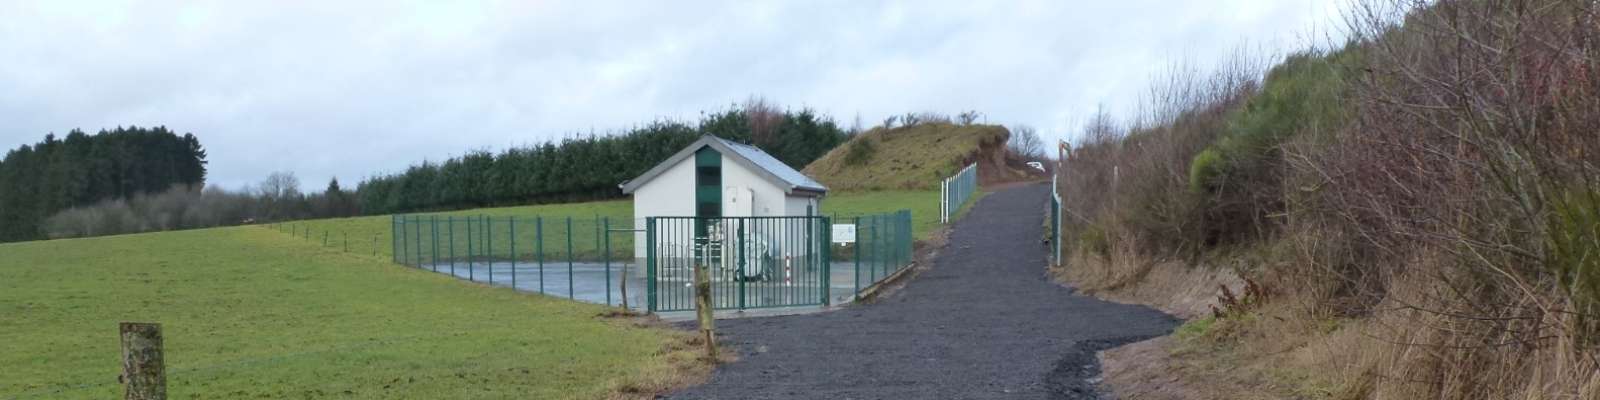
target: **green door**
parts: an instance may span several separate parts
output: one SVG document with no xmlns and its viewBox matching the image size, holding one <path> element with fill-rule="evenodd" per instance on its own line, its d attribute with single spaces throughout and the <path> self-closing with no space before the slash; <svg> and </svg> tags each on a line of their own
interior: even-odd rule
<svg viewBox="0 0 1600 400">
<path fill-rule="evenodd" d="M 721 201 L 722 189 L 721 154 L 709 146 L 702 148 L 695 153 L 696 178 L 695 183 L 695 205 L 697 221 L 694 228 L 697 237 L 705 237 L 707 233 L 707 220 L 722 217 L 722 206 Z"/>
</svg>

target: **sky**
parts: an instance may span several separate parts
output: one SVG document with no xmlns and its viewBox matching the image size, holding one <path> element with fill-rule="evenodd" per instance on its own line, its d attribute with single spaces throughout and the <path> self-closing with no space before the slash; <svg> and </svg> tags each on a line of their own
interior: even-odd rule
<svg viewBox="0 0 1600 400">
<path fill-rule="evenodd" d="M 279 170 L 296 173 L 305 188 L 319 188 L 332 176 L 349 188 L 364 177 L 396 172 L 423 160 L 436 161 L 477 149 L 493 151 L 581 134 L 614 132 L 663 118 L 688 122 L 756 95 L 787 108 L 811 108 L 849 128 L 858 119 L 869 128 L 891 115 L 927 111 L 951 114 L 976 109 L 988 123 L 1033 126 L 1049 141 L 1072 139 L 1079 125 L 1101 106 L 1118 116 L 1129 113 L 1160 73 L 1176 64 L 1208 67 L 1241 48 L 1257 54 L 1277 54 L 1326 42 L 1341 32 L 1341 0 L 895 1 L 490 1 L 486 2 L 390 1 L 102 1 L 0 1 L 0 146 L 9 149 L 76 128 L 91 132 L 118 126 L 162 126 L 198 136 L 208 150 L 209 183 L 237 190 Z"/>
</svg>

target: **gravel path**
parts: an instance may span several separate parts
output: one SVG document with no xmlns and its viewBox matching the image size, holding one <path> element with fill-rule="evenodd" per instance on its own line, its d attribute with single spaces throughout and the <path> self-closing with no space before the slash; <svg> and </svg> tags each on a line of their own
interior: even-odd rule
<svg viewBox="0 0 1600 400">
<path fill-rule="evenodd" d="M 1090 380 L 1099 380 L 1094 354 L 1097 350 L 1168 333 L 1178 321 L 1149 308 L 1110 303 L 1079 295 L 1045 278 L 1046 248 L 1040 244 L 1042 214 L 1048 201 L 1048 185 L 1028 185 L 992 193 L 981 200 L 953 229 L 947 246 L 936 258 L 931 268 L 914 277 L 902 288 L 873 303 L 817 314 L 718 321 L 719 335 L 739 353 L 740 361 L 719 367 L 707 384 L 668 395 L 673 399 L 873 399 L 940 398 L 1071 399 L 1100 397 Z"/>
</svg>

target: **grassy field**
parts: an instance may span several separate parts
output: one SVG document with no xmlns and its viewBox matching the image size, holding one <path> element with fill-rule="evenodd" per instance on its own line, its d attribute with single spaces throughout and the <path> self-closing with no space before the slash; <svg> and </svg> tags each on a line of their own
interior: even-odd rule
<svg viewBox="0 0 1600 400">
<path fill-rule="evenodd" d="M 633 390 L 652 391 L 686 375 L 681 368 L 700 368 L 684 345 L 685 334 L 672 330 L 638 327 L 629 321 L 599 317 L 607 308 L 466 283 L 448 276 L 395 266 L 384 259 L 321 248 L 262 227 L 228 228 L 0 245 L 0 365 L 7 366 L 0 382 L 0 398 L 118 398 L 118 321 L 150 321 L 164 324 L 170 398 L 595 398 Z M 386 217 L 356 220 L 348 226 L 374 232 L 386 227 Z M 618 207 L 607 203 L 584 207 Z"/>
<path fill-rule="evenodd" d="M 538 216 L 544 217 L 545 253 L 548 260 L 561 260 L 565 249 L 565 217 L 574 217 L 573 238 L 574 252 L 581 260 L 601 247 L 595 238 L 596 217 L 609 217 L 613 228 L 627 228 L 632 222 L 632 200 L 476 209 L 439 213 L 439 224 L 445 224 L 444 216 L 462 217 L 484 215 L 495 218 L 491 228 L 497 238 L 509 237 L 507 217 L 518 217 L 517 233 L 525 245 L 517 250 L 520 255 L 533 251 L 527 243 L 532 241 L 533 225 L 526 219 Z M 303 241 L 321 245 L 325 231 L 329 237 L 327 249 L 344 251 L 348 242 L 349 253 L 389 260 L 392 255 L 391 216 L 383 215 L 351 218 L 296 221 L 271 225 L 281 232 L 292 232 Z M 826 197 L 821 208 L 826 214 L 840 218 L 908 209 L 912 211 L 915 238 L 923 239 L 938 227 L 938 193 L 935 189 L 909 191 L 882 191 L 834 193 Z M 612 237 L 613 252 L 632 252 L 631 235 L 619 234 Z M 465 249 L 465 227 L 463 221 L 456 221 L 456 249 Z M 503 241 L 492 245 L 497 254 L 508 254 L 509 246 Z M 424 228 L 425 246 L 431 249 L 431 225 Z"/>
</svg>

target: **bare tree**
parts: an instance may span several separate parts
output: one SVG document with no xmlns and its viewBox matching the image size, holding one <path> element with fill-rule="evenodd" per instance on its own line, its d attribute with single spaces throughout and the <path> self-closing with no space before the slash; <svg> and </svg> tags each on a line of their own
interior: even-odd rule
<svg viewBox="0 0 1600 400">
<path fill-rule="evenodd" d="M 1034 160 L 1043 159 L 1045 151 L 1044 141 L 1033 127 L 1026 125 L 1016 125 L 1011 130 L 1011 135 L 1007 145 L 1010 152 L 1023 158 Z"/>
<path fill-rule="evenodd" d="M 742 106 L 743 110 L 746 115 L 754 142 L 760 144 L 774 143 L 777 126 L 782 123 L 784 113 L 773 103 L 762 97 L 751 95 Z"/>
<path fill-rule="evenodd" d="M 271 173 L 260 185 L 258 189 L 262 197 L 269 199 L 284 199 L 294 197 L 298 197 L 301 193 L 299 187 L 299 179 L 291 172 L 280 171 Z"/>
<path fill-rule="evenodd" d="M 1096 111 L 1086 123 L 1082 127 L 1084 139 L 1090 142 L 1108 142 L 1120 136 L 1121 129 L 1118 125 L 1114 117 L 1105 110 L 1103 105 L 1097 107 Z"/>
</svg>

